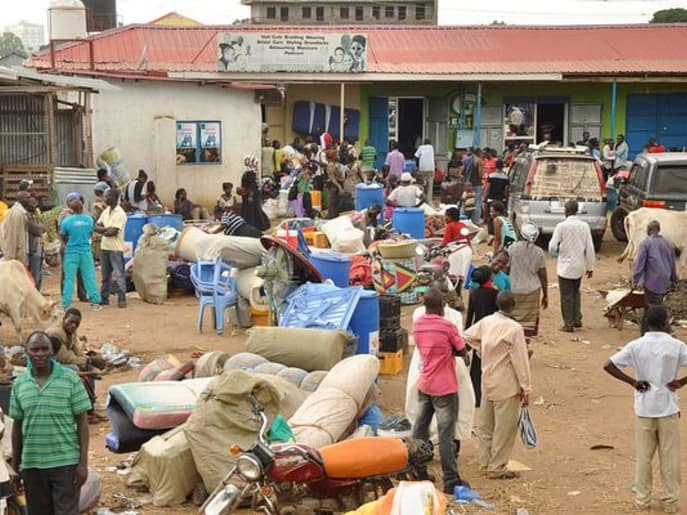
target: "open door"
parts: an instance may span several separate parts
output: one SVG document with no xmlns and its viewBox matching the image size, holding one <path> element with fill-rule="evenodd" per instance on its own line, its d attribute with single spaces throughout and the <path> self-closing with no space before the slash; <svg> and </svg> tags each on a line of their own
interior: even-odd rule
<svg viewBox="0 0 687 515">
<path fill-rule="evenodd" d="M 447 97 L 431 97 L 427 99 L 428 105 L 428 111 L 425 134 L 432 142 L 435 152 L 435 158 L 437 166 L 443 168 L 445 172 L 447 168 L 449 150 L 448 145 L 448 134 L 449 106 Z"/>
<path fill-rule="evenodd" d="M 369 100 L 369 136 L 371 143 L 377 151 L 377 160 L 375 166 L 380 171 L 385 162 L 389 147 L 389 137 L 388 98 L 384 97 L 371 97 Z"/>
</svg>

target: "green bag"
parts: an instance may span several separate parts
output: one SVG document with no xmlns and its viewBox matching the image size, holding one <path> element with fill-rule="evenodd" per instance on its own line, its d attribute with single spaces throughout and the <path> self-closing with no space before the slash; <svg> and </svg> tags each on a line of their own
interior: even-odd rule
<svg viewBox="0 0 687 515">
<path fill-rule="evenodd" d="M 268 432 L 268 443 L 272 444 L 275 443 L 286 443 L 295 441 L 293 433 L 286 420 L 282 415 L 278 415 L 274 420 Z"/>
</svg>

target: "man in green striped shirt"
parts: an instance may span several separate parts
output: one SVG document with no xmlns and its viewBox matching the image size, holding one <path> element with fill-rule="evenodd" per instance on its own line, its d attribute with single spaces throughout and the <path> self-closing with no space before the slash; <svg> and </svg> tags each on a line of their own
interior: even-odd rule
<svg viewBox="0 0 687 515">
<path fill-rule="evenodd" d="M 87 477 L 88 437 L 88 424 L 87 413 L 92 407 L 81 380 L 75 372 L 65 368 L 52 358 L 52 344 L 47 334 L 38 330 L 28 337 L 26 345 L 28 364 L 26 373 L 16 379 L 12 389 L 10 404 L 10 415 L 15 421 L 12 432 L 13 463 L 14 469 L 21 472 L 25 488 L 29 515 L 78 515 L 78 505 L 80 490 Z"/>
<path fill-rule="evenodd" d="M 375 147 L 371 143 L 369 139 L 365 139 L 365 144 L 361 150 L 360 158 L 362 162 L 362 171 L 375 170 L 375 164 L 377 156 L 377 151 Z"/>
</svg>

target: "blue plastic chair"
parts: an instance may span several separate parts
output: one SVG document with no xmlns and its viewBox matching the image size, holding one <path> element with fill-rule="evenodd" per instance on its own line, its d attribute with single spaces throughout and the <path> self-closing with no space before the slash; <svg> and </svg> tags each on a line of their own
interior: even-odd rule
<svg viewBox="0 0 687 515">
<path fill-rule="evenodd" d="M 204 311 L 207 306 L 212 306 L 215 310 L 215 293 L 214 282 L 216 271 L 216 263 L 212 261 L 199 261 L 191 266 L 190 271 L 191 280 L 196 290 L 196 294 L 200 300 L 198 319 L 198 330 L 202 333 Z"/>
<path fill-rule="evenodd" d="M 236 281 L 231 275 L 232 268 L 231 264 L 219 258 L 215 264 L 214 287 L 215 326 L 218 336 L 224 333 L 224 316 L 227 309 L 236 306 L 238 314 L 238 295 Z"/>
</svg>

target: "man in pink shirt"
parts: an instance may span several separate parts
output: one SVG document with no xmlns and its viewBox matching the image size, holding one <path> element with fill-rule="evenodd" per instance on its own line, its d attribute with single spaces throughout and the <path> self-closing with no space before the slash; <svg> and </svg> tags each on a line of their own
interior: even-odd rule
<svg viewBox="0 0 687 515">
<path fill-rule="evenodd" d="M 385 162 L 385 164 L 389 166 L 389 174 L 394 175 L 400 178 L 400 177 L 404 170 L 405 166 L 405 157 L 403 153 L 398 149 L 398 144 L 396 141 L 392 141 L 390 145 L 391 151 L 387 155 Z"/>
<path fill-rule="evenodd" d="M 425 314 L 413 324 L 413 333 L 416 345 L 422 360 L 422 365 L 418 387 L 419 414 L 413 427 L 413 437 L 419 440 L 429 441 L 429 428 L 432 418 L 436 414 L 439 440 L 440 459 L 443 475 L 444 492 L 452 495 L 456 484 L 468 485 L 459 477 L 455 445 L 455 427 L 458 414 L 458 384 L 455 370 L 454 353 L 465 354 L 465 345 L 455 325 L 443 318 L 444 305 L 442 292 L 433 287 L 424 295 Z"/>
</svg>

